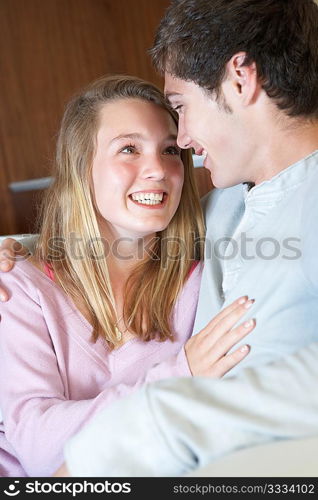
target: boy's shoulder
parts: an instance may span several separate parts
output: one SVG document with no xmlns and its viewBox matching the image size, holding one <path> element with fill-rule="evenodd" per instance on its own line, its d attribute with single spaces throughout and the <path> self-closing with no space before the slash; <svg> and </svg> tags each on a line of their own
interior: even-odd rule
<svg viewBox="0 0 318 500">
<path fill-rule="evenodd" d="M 244 198 L 244 184 L 241 184 L 223 189 L 215 188 L 201 199 L 201 204 L 204 215 L 207 228 L 211 225 L 215 226 L 226 223 L 228 218 L 235 219 L 240 218 L 244 210 L 245 205 Z"/>
</svg>

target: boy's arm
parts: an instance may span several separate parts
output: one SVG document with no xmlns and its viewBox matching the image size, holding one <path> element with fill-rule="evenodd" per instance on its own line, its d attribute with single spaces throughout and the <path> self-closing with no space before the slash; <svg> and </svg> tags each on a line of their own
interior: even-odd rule
<svg viewBox="0 0 318 500">
<path fill-rule="evenodd" d="M 151 384 L 128 398 L 115 402 L 112 406 L 96 415 L 89 424 L 66 444 L 65 451 L 66 466 L 72 476 L 180 476 L 234 451 L 278 439 L 293 439 L 318 434 L 318 394 L 316 389 L 318 377 L 318 344 L 313 344 L 277 362 L 241 371 L 237 376 L 219 380 L 203 378 L 181 379 L 171 379 Z M 111 429 L 111 433 L 105 433 L 105 429 Z"/>
<path fill-rule="evenodd" d="M 38 235 L 26 235 L 21 237 L 18 241 L 12 238 L 7 238 L 3 240 L 0 246 L 0 271 L 5 272 L 9 272 L 14 268 L 15 262 L 18 257 L 25 258 L 31 253 L 33 255 Z M 2 286 L 0 281 L 0 301 L 5 302 L 9 299 L 9 290 L 7 290 Z"/>
</svg>

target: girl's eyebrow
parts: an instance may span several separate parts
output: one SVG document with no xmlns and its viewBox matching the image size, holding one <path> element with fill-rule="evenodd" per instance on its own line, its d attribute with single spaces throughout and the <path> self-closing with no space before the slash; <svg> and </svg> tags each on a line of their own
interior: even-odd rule
<svg viewBox="0 0 318 500">
<path fill-rule="evenodd" d="M 140 140 L 147 140 L 142 134 L 136 133 L 124 133 L 117 136 L 110 141 L 110 143 L 123 139 L 128 139 L 135 140 L 139 139 Z M 165 140 L 170 141 L 176 141 L 177 139 L 177 135 L 175 134 L 169 134 L 166 138 Z"/>
<path fill-rule="evenodd" d="M 166 138 L 167 141 L 176 141 L 177 139 L 177 135 L 175 134 L 169 134 Z"/>
<path fill-rule="evenodd" d="M 136 133 L 124 133 L 122 134 L 121 134 L 112 139 L 110 142 L 111 143 L 115 141 L 117 141 L 121 139 L 133 139 L 131 140 L 138 139 L 143 139 L 143 138 L 142 134 Z"/>
</svg>

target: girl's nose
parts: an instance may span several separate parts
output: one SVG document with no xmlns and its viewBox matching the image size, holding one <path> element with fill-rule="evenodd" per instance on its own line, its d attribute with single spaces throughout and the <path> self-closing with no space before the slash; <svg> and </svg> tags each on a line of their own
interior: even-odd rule
<svg viewBox="0 0 318 500">
<path fill-rule="evenodd" d="M 150 178 L 156 180 L 163 180 L 165 177 L 165 170 L 164 159 L 159 156 L 161 155 L 154 155 L 146 160 L 146 164 L 143 170 L 143 177 L 148 178 Z"/>
</svg>

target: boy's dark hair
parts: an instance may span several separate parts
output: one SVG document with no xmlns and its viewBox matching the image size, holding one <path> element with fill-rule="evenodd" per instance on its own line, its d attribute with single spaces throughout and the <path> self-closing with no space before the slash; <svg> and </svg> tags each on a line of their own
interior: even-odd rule
<svg viewBox="0 0 318 500">
<path fill-rule="evenodd" d="M 264 89 L 269 97 L 275 100 L 277 106 L 291 116 L 302 116 L 318 118 L 318 7 L 314 0 L 173 0 L 158 28 L 153 47 L 150 51 L 155 67 L 162 72 L 166 70 L 176 77 L 193 82 L 206 89 L 217 93 L 226 73 L 226 64 L 234 54 L 243 51 L 247 54 L 244 64 L 256 63 L 258 75 Z"/>
</svg>

